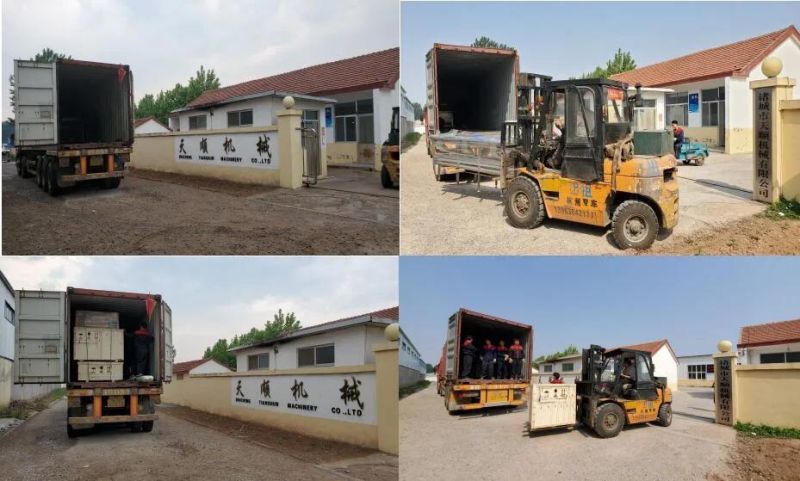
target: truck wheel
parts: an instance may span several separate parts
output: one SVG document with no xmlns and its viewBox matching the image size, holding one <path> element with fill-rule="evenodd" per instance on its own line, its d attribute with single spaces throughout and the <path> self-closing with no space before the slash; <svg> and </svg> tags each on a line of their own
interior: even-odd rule
<svg viewBox="0 0 800 481">
<path fill-rule="evenodd" d="M 17 175 L 20 177 L 24 177 L 23 174 L 22 161 L 21 159 L 17 159 L 15 163 L 16 165 Z"/>
<path fill-rule="evenodd" d="M 143 426 L 142 427 L 142 422 L 133 422 L 129 424 L 131 432 L 136 433 L 142 432 Z"/>
<path fill-rule="evenodd" d="M 672 410 L 670 404 L 662 404 L 659 410 L 658 414 L 657 423 L 662 426 L 667 427 L 671 425 L 672 419 Z"/>
<path fill-rule="evenodd" d="M 43 165 L 44 163 L 42 158 L 41 157 L 37 159 L 36 164 L 36 178 L 37 184 L 40 188 L 44 188 Z"/>
<path fill-rule="evenodd" d="M 646 203 L 636 200 L 628 200 L 620 204 L 614 212 L 612 220 L 612 228 L 613 236 L 619 248 L 624 250 L 629 248 L 640 249 L 647 249 L 652 245 L 660 229 L 658 219 L 653 209 Z"/>
<path fill-rule="evenodd" d="M 593 427 L 594 431 L 602 438 L 609 438 L 617 436 L 622 429 L 625 422 L 624 413 L 622 409 L 619 405 L 612 403 L 608 403 L 600 406 L 597 410 L 595 418 L 595 424 Z"/>
<path fill-rule="evenodd" d="M 79 430 L 74 429 L 71 424 L 67 424 L 67 432 L 68 438 L 73 439 L 78 437 L 79 435 Z"/>
<path fill-rule="evenodd" d="M 517 228 L 530 229 L 537 227 L 543 222 L 545 213 L 541 191 L 537 183 L 527 177 L 517 176 L 509 185 L 505 199 L 505 211 L 511 225 Z"/>
<path fill-rule="evenodd" d="M 46 161 L 46 170 L 45 189 L 52 197 L 56 197 L 62 192 L 58 184 L 58 168 L 55 161 Z"/>
<path fill-rule="evenodd" d="M 153 428 L 154 424 L 154 421 L 145 421 L 141 423 L 142 425 L 142 431 L 145 432 L 151 432 Z"/>
<path fill-rule="evenodd" d="M 383 188 L 392 188 L 394 185 L 391 178 L 390 174 L 386 166 L 382 166 L 381 171 L 381 181 Z"/>
<path fill-rule="evenodd" d="M 118 188 L 121 182 L 121 178 L 117 177 L 113 177 L 115 178 L 109 178 L 103 179 L 101 186 L 104 189 L 114 189 Z"/>
</svg>

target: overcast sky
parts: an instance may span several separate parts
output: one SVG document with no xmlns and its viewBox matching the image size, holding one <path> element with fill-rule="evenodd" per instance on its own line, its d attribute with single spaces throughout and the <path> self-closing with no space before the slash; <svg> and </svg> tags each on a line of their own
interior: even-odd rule
<svg viewBox="0 0 800 481">
<path fill-rule="evenodd" d="M 108 257 L 16 257 L 2 256 L 0 260 L 0 268 L 15 289 L 62 290 L 69 286 L 87 288 L 161 294 L 172 309 L 174 340 L 178 362 L 201 358 L 204 349 L 220 338 L 231 338 L 234 334 L 249 331 L 251 327 L 260 327 L 280 309 L 295 312 L 304 327 L 398 305 L 398 270 L 396 257 L 366 257 Z"/>
<path fill-rule="evenodd" d="M 2 41 L 3 119 L 10 116 L 8 76 L 13 73 L 13 59 L 28 59 L 47 47 L 78 59 L 130 65 L 133 72 L 136 98 L 171 88 L 177 83 L 185 83 L 201 65 L 215 70 L 223 86 L 334 60 L 399 46 L 399 2 L 395 0 L 181 0 L 2 0 Z"/>
</svg>

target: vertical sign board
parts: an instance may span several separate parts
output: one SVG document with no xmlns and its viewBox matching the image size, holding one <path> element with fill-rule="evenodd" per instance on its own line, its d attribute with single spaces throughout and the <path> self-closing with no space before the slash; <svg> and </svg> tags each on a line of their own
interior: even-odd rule
<svg viewBox="0 0 800 481">
<path fill-rule="evenodd" d="M 232 377 L 230 386 L 232 406 L 278 413 L 290 414 L 364 424 L 377 425 L 377 402 L 375 373 L 355 373 L 336 375 L 260 376 Z"/>
<path fill-rule="evenodd" d="M 699 93 L 690 93 L 688 96 L 688 111 L 692 113 L 697 113 L 699 110 Z"/>
<path fill-rule="evenodd" d="M 174 148 L 176 161 L 201 165 L 232 166 L 256 168 L 270 170 L 275 170 L 279 169 L 278 136 L 277 132 L 254 132 L 250 133 L 215 134 L 178 136 L 174 136 Z"/>
<path fill-rule="evenodd" d="M 718 416 L 717 421 L 722 424 L 733 425 L 732 400 L 732 359 L 735 363 L 735 357 L 723 357 L 717 359 L 715 372 L 717 387 L 717 398 L 716 407 Z"/>
<path fill-rule="evenodd" d="M 772 175 L 772 161 L 771 157 L 772 143 L 772 133 L 771 129 L 772 117 L 772 91 L 768 88 L 755 89 L 755 147 L 754 159 L 755 181 L 754 192 L 756 200 L 770 203 L 773 202 L 771 181 Z"/>
<path fill-rule="evenodd" d="M 329 107 L 325 107 L 324 115 L 325 117 L 325 127 L 328 128 L 332 128 L 333 126 L 333 122 L 332 107 L 327 106 Z"/>
</svg>

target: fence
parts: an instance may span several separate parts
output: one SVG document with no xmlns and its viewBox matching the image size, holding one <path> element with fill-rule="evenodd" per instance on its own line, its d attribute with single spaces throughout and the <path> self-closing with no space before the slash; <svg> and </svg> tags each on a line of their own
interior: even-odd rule
<svg viewBox="0 0 800 481">
<path fill-rule="evenodd" d="M 800 363 L 745 365 L 735 367 L 735 394 L 734 415 L 735 421 L 754 424 L 788 428 L 800 428 Z"/>
<path fill-rule="evenodd" d="M 782 146 L 783 150 L 782 155 L 783 162 L 781 166 L 782 171 L 781 175 L 783 179 L 783 196 L 789 199 L 795 199 L 800 200 L 800 100 L 786 100 L 781 103 L 780 109 L 784 132 L 788 133 L 784 137 Z"/>
</svg>

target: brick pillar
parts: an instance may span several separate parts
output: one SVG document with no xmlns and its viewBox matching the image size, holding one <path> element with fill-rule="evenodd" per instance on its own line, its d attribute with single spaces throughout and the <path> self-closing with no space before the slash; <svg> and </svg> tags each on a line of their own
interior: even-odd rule
<svg viewBox="0 0 800 481">
<path fill-rule="evenodd" d="M 378 413 L 378 444 L 379 450 L 395 455 L 399 454 L 399 341 L 399 323 L 394 323 L 385 328 L 385 336 L 388 342 L 374 344 L 372 348 L 375 358 Z"/>
<path fill-rule="evenodd" d="M 715 385 L 714 389 L 715 409 L 715 422 L 720 424 L 731 425 L 735 424 L 736 414 L 735 410 L 736 406 L 735 372 L 737 364 L 737 352 L 733 350 L 731 341 L 719 341 L 718 346 L 719 352 L 713 355 L 714 363 Z"/>
<path fill-rule="evenodd" d="M 302 140 L 300 131 L 302 111 L 294 109 L 294 99 L 286 96 L 283 100 L 284 109 L 276 113 L 278 126 L 280 170 L 280 186 L 294 189 L 302 186 L 303 161 Z"/>
</svg>

